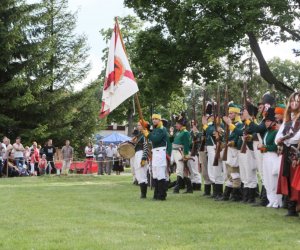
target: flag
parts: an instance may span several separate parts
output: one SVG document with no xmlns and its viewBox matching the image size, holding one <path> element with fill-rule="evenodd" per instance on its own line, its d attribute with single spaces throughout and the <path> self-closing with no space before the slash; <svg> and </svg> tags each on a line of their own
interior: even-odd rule
<svg viewBox="0 0 300 250">
<path fill-rule="evenodd" d="M 109 49 L 107 65 L 104 85 L 103 89 L 102 102 L 100 113 L 100 118 L 104 118 L 106 116 L 116 108 L 127 99 L 131 96 L 138 92 L 138 87 L 136 82 L 128 60 L 117 21 L 113 31 Z"/>
</svg>

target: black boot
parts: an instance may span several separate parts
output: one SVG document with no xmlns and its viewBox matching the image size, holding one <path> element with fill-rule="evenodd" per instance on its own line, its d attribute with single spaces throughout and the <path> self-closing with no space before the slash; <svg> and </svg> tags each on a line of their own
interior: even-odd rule
<svg viewBox="0 0 300 250">
<path fill-rule="evenodd" d="M 232 188 L 232 187 L 225 186 L 225 189 L 223 194 L 221 198 L 215 199 L 218 201 L 228 201 L 230 197 L 230 193 L 231 194 L 233 189 Z"/>
<path fill-rule="evenodd" d="M 183 193 L 193 193 L 193 189 L 191 181 L 189 177 L 184 177 L 184 181 L 186 185 L 187 188 L 185 192 Z"/>
<path fill-rule="evenodd" d="M 254 204 L 255 203 L 256 189 L 257 188 L 249 188 L 249 198 L 247 202 L 250 203 Z"/>
<path fill-rule="evenodd" d="M 215 184 L 216 188 L 216 195 L 215 200 L 218 200 L 222 198 L 223 196 L 223 184 Z"/>
<path fill-rule="evenodd" d="M 166 180 L 164 179 L 160 179 L 162 180 L 158 180 L 158 200 L 166 200 L 166 183 L 165 185 Z"/>
<path fill-rule="evenodd" d="M 297 211 L 296 210 L 297 202 L 295 201 L 290 201 L 289 199 L 288 204 L 288 214 L 287 212 L 286 216 L 297 217 L 299 216 Z"/>
<path fill-rule="evenodd" d="M 247 203 L 249 198 L 249 188 L 244 187 L 242 191 L 243 193 L 242 197 L 242 201 L 245 203 Z"/>
<path fill-rule="evenodd" d="M 204 192 L 203 196 L 210 196 L 211 194 L 211 184 L 205 184 L 204 188 Z"/>
<path fill-rule="evenodd" d="M 146 198 L 147 190 L 147 184 L 145 183 L 141 183 L 140 186 L 141 194 L 140 198 L 142 199 Z"/>
<path fill-rule="evenodd" d="M 288 196 L 284 195 L 283 195 L 282 199 L 283 203 L 282 208 L 287 209 L 288 209 Z"/>
<path fill-rule="evenodd" d="M 267 197 L 267 193 L 265 187 L 266 186 L 262 186 L 261 194 L 260 196 L 261 200 L 260 205 L 263 206 L 267 206 L 269 203 L 269 201 Z"/>
<path fill-rule="evenodd" d="M 154 193 L 153 200 L 158 200 L 158 180 L 157 179 L 153 179 L 152 186 L 153 184 L 154 189 Z"/>
<path fill-rule="evenodd" d="M 234 202 L 238 202 L 242 200 L 242 193 L 241 188 L 233 188 L 232 191 L 231 195 L 230 200 Z"/>
<path fill-rule="evenodd" d="M 177 179 L 176 184 L 173 190 L 173 193 L 179 193 L 180 187 L 180 186 L 185 185 L 181 183 L 183 183 L 183 180 L 181 176 L 177 176 Z"/>
<path fill-rule="evenodd" d="M 193 183 L 193 190 L 196 191 L 201 191 L 201 183 L 197 184 L 199 183 Z"/>
</svg>

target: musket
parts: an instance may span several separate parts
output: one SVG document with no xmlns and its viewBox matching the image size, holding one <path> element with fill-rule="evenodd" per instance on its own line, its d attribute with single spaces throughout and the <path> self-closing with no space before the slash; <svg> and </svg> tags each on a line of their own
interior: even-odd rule
<svg viewBox="0 0 300 250">
<path fill-rule="evenodd" d="M 196 127 L 196 113 L 195 96 L 194 84 L 193 82 L 192 88 L 193 94 L 192 92 L 193 96 L 193 108 L 192 106 L 193 110 L 192 109 L 194 124 Z M 191 155 L 194 156 L 197 154 L 197 146 L 196 148 L 197 141 L 197 136 L 196 136 L 192 133 L 193 135 L 192 140 L 193 138 L 192 144 Z M 193 128 L 191 127 L 191 131 L 194 131 L 192 130 Z"/>
<path fill-rule="evenodd" d="M 203 152 L 205 151 L 205 147 L 206 139 L 205 131 L 203 129 L 202 134 L 201 141 L 199 151 Z M 203 94 L 202 109 L 202 116 L 205 116 L 206 106 L 206 92 L 207 91 L 203 90 Z"/>
<path fill-rule="evenodd" d="M 246 110 L 247 108 L 247 84 L 248 83 L 244 82 L 243 91 L 243 109 Z M 246 153 L 247 149 L 247 143 L 246 139 L 243 139 L 243 141 L 240 151 L 242 153 Z M 246 129 L 244 129 L 244 137 L 246 134 Z"/>
<path fill-rule="evenodd" d="M 214 108 L 214 121 L 215 131 L 217 135 L 219 133 L 218 129 L 220 126 L 220 93 L 219 88 L 218 86 L 217 93 L 217 106 L 215 110 Z M 216 137 L 216 143 L 215 141 L 216 146 L 215 157 L 214 156 L 213 166 L 218 166 L 219 158 L 220 160 L 221 144 L 221 136 L 220 133 L 218 137 Z"/>
<path fill-rule="evenodd" d="M 223 161 L 227 161 L 228 147 L 229 131 L 229 126 L 226 124 L 225 146 L 222 159 Z M 228 108 L 228 89 L 226 84 L 225 89 L 225 96 L 224 107 L 225 111 L 225 115 L 227 118 L 229 113 Z"/>
</svg>

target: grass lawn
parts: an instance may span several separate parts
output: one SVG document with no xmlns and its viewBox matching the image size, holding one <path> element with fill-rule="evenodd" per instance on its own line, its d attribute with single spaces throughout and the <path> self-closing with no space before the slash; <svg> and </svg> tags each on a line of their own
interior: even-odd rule
<svg viewBox="0 0 300 250">
<path fill-rule="evenodd" d="M 216 202 L 210 199 L 202 197 L 202 192 L 194 192 L 194 194 L 182 194 L 176 195 L 169 191 L 167 201 L 151 201 L 153 191 L 148 191 L 148 198 L 144 200 L 139 199 L 139 187 L 132 185 L 130 176 L 90 176 L 75 175 L 66 177 L 53 176 L 0 179 L 0 188 L 1 194 L 0 201 L 1 217 L 0 224 L 0 249 L 119 249 L 286 249 L 300 249 L 300 218 L 285 218 L 283 209 L 278 210 L 226 202 Z"/>
</svg>

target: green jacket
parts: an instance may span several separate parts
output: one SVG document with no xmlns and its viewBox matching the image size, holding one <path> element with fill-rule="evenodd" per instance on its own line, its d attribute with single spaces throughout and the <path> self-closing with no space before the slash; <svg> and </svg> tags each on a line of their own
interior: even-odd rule
<svg viewBox="0 0 300 250">
<path fill-rule="evenodd" d="M 241 122 L 237 122 L 234 124 L 236 127 L 236 131 L 231 131 L 231 133 L 229 135 L 228 140 L 229 142 L 233 141 L 234 143 L 234 148 L 237 148 L 238 147 L 238 144 L 241 147 L 240 143 L 239 142 L 240 137 L 238 133 L 237 134 L 237 130 L 242 130 L 243 126 L 243 123 Z"/>
<path fill-rule="evenodd" d="M 183 151 L 184 155 L 188 155 L 189 154 L 191 141 L 190 134 L 186 129 L 184 129 L 182 130 L 177 132 L 175 135 L 173 143 L 175 144 L 182 145 L 183 147 Z"/>
<path fill-rule="evenodd" d="M 278 131 L 279 130 L 267 130 L 267 133 L 266 131 L 265 136 L 263 140 L 264 145 L 267 150 L 267 152 L 277 152 L 277 145 L 275 143 L 275 138 Z"/>
<path fill-rule="evenodd" d="M 205 131 L 206 138 L 206 142 L 205 145 L 207 146 L 211 146 L 215 145 L 216 141 L 215 143 L 215 138 L 213 134 L 215 132 L 215 128 L 214 123 L 209 123 L 208 126 Z M 224 125 L 223 124 L 219 125 L 223 128 L 224 128 Z M 223 137 L 222 136 L 221 141 L 223 141 Z"/>
<path fill-rule="evenodd" d="M 232 131 L 235 133 L 239 136 L 239 138 L 237 142 L 237 149 L 240 150 L 242 146 L 243 142 L 242 136 L 243 138 L 244 131 L 247 131 L 248 134 L 248 126 L 246 125 L 242 125 L 244 126 L 234 127 L 236 128 Z M 249 141 L 251 142 L 246 142 L 247 145 L 250 150 L 253 150 L 253 141 Z"/>
<path fill-rule="evenodd" d="M 157 127 L 152 130 L 152 132 L 150 132 L 148 137 L 149 139 L 152 143 L 152 147 L 155 148 L 162 147 L 166 147 L 167 149 L 167 154 L 170 155 L 171 153 L 171 146 L 168 133 L 165 127 L 161 126 L 162 127 Z"/>
</svg>

